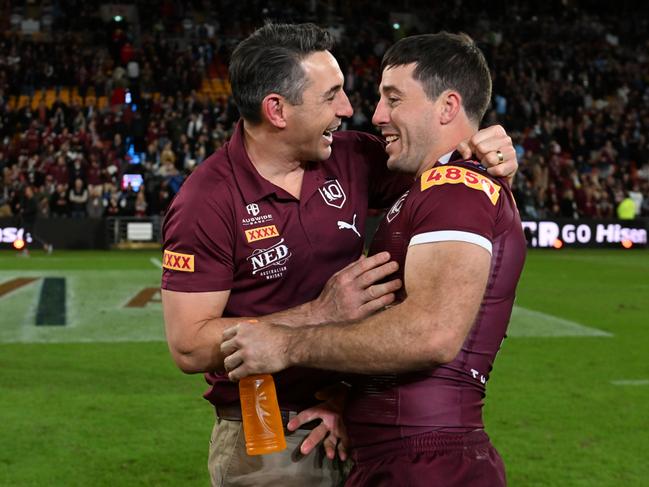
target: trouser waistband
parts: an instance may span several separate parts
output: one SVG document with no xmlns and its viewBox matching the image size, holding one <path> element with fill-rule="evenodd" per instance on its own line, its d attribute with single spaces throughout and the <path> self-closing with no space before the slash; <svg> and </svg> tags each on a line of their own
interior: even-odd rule
<svg viewBox="0 0 649 487">
<path fill-rule="evenodd" d="M 242 421 L 241 409 L 239 404 L 235 404 L 233 405 L 219 406 L 215 407 L 216 416 L 221 419 L 232 421 Z M 300 412 L 291 410 L 280 409 L 280 414 L 282 419 L 282 423 L 285 428 L 290 420 L 294 418 Z M 297 429 L 312 430 L 322 422 L 319 420 L 315 420 L 302 425 Z"/>
<path fill-rule="evenodd" d="M 430 432 L 405 438 L 401 438 L 373 445 L 354 448 L 352 451 L 352 457 L 355 462 L 367 462 L 382 456 L 387 455 L 414 453 L 425 453 L 435 451 L 450 451 L 466 449 L 489 443 L 489 437 L 484 430 L 477 430 L 466 433 Z"/>
</svg>

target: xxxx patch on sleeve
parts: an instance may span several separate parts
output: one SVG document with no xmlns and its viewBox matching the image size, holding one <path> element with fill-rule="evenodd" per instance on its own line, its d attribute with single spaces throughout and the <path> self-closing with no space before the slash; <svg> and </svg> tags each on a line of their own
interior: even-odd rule
<svg viewBox="0 0 649 487">
<path fill-rule="evenodd" d="M 163 267 L 172 270 L 184 272 L 194 272 L 194 255 L 188 254 L 178 253 L 165 250 L 163 256 Z"/>
</svg>

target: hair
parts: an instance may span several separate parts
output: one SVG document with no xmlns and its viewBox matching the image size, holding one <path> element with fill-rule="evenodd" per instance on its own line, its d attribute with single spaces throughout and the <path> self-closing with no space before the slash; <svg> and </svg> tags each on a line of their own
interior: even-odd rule
<svg viewBox="0 0 649 487">
<path fill-rule="evenodd" d="M 455 90 L 461 95 L 465 111 L 470 120 L 479 124 L 485 113 L 491 98 L 492 83 L 489 68 L 482 52 L 468 35 L 441 32 L 436 34 L 419 35 L 403 38 L 388 49 L 382 60 L 381 70 L 411 64 L 417 64 L 412 76 L 422 84 L 427 97 L 431 100 L 435 100 L 446 90 Z"/>
<path fill-rule="evenodd" d="M 276 93 L 284 97 L 293 105 L 302 104 L 302 96 L 308 81 L 300 62 L 306 57 L 315 52 L 331 50 L 334 44 L 333 36 L 327 31 L 311 23 L 299 24 L 275 24 L 269 23 L 257 30 L 237 46 L 232 55 L 229 70 L 233 97 L 241 115 L 245 120 L 256 124 L 261 122 L 261 104 L 265 96 L 271 93 Z"/>
</svg>

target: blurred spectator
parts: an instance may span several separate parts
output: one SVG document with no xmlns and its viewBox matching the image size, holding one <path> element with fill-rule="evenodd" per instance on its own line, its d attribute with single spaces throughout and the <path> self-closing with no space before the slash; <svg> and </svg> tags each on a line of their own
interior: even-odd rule
<svg viewBox="0 0 649 487">
<path fill-rule="evenodd" d="M 65 217 L 69 215 L 69 210 L 68 197 L 67 193 L 66 186 L 62 184 L 58 184 L 56 187 L 56 191 L 51 195 L 49 204 L 50 212 L 51 216 L 58 217 Z"/>
<path fill-rule="evenodd" d="M 633 220 L 636 215 L 636 205 L 633 199 L 629 195 L 618 204 L 616 212 L 617 212 L 617 217 L 622 220 Z"/>
<path fill-rule="evenodd" d="M 104 213 L 104 207 L 102 195 L 102 187 L 98 185 L 96 186 L 89 187 L 89 196 L 86 207 L 86 212 L 88 217 L 94 219 L 98 219 L 103 217 Z"/>
<path fill-rule="evenodd" d="M 69 191 L 69 196 L 68 194 L 70 215 L 74 218 L 83 218 L 87 216 L 87 205 L 89 197 L 88 191 L 85 187 L 82 179 L 78 177 L 74 180 L 73 186 Z"/>
<path fill-rule="evenodd" d="M 141 189 L 137 194 L 134 205 L 135 216 L 141 218 L 147 216 L 147 207 L 148 207 L 145 196 L 144 191 Z"/>
</svg>

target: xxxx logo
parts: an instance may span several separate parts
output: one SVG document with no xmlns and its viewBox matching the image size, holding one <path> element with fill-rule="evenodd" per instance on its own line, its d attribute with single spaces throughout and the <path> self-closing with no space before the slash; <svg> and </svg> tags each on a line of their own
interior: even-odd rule
<svg viewBox="0 0 649 487">
<path fill-rule="evenodd" d="M 250 243 L 268 238 L 279 237 L 279 233 L 275 225 L 269 225 L 269 226 L 254 228 L 255 229 L 246 230 L 245 233 L 247 242 Z"/>
<path fill-rule="evenodd" d="M 163 257 L 163 267 L 172 270 L 184 272 L 194 272 L 194 255 L 185 254 L 172 252 L 165 249 Z"/>
</svg>

